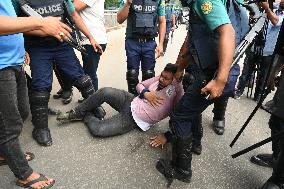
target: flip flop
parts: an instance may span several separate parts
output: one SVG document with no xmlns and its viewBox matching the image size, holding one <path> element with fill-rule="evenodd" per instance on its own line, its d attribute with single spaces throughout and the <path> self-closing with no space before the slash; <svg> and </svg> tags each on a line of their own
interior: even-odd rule
<svg viewBox="0 0 284 189">
<path fill-rule="evenodd" d="M 34 189 L 31 185 L 32 185 L 39 182 L 48 180 L 45 175 L 41 174 L 40 173 L 40 177 L 29 182 L 25 184 L 22 183 L 18 181 L 16 183 L 17 186 L 25 188 Z M 55 181 L 54 179 L 53 182 L 52 182 L 47 186 L 46 186 L 41 189 L 46 189 L 50 188 L 54 185 Z"/>
<path fill-rule="evenodd" d="M 35 155 L 33 153 L 29 152 L 25 152 L 24 155 L 28 162 L 29 161 L 30 161 L 34 159 L 35 157 Z M 7 165 L 7 164 L 6 160 L 0 160 L 0 166 Z M 29 159 L 27 159 L 27 156 L 29 156 Z"/>
</svg>

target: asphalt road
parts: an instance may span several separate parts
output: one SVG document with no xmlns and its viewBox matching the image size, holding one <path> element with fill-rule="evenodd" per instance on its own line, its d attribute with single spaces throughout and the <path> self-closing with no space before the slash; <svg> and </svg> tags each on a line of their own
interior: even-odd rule
<svg viewBox="0 0 284 189">
<path fill-rule="evenodd" d="M 155 134 L 168 129 L 168 119 L 160 122 L 147 132 L 133 131 L 123 135 L 104 139 L 94 138 L 89 134 L 82 122 L 77 122 L 59 127 L 54 116 L 50 116 L 49 122 L 54 144 L 50 147 L 40 147 L 31 137 L 32 128 L 31 117 L 26 121 L 20 140 L 24 150 L 34 152 L 37 158 L 29 164 L 37 171 L 43 173 L 54 178 L 56 182 L 53 188 L 60 189 L 132 189 L 136 188 L 147 189 L 159 189 L 166 188 L 166 180 L 155 170 L 155 164 L 158 158 L 166 156 L 171 148 L 167 145 L 164 149 L 154 149 L 149 146 L 149 138 Z M 194 155 L 192 163 L 193 175 L 191 184 L 174 181 L 171 189 L 252 189 L 259 188 L 271 174 L 272 169 L 259 167 L 249 162 L 249 157 L 254 154 L 262 152 L 271 152 L 271 143 L 233 160 L 230 155 L 243 148 L 269 136 L 268 121 L 269 115 L 262 110 L 258 111 L 249 126 L 234 147 L 230 149 L 229 144 L 257 103 L 243 96 L 240 100 L 230 99 L 226 115 L 226 130 L 223 136 L 216 135 L 212 130 L 212 107 L 208 108 L 203 115 L 204 137 L 202 142 L 203 150 L 200 156 Z M 109 86 L 124 89 L 128 88 L 125 81 L 126 59 L 124 47 L 124 39 L 125 27 L 108 33 L 109 41 L 106 51 L 102 57 L 99 67 L 99 87 Z M 165 56 L 157 60 L 156 73 L 159 74 L 166 63 L 175 61 L 180 47 L 186 34 L 185 26 L 181 26 L 174 34 L 173 44 L 169 44 L 168 50 Z M 0 166 L 0 189 L 16 189 L 14 176 L 7 166 Z M 80 96 L 77 90 L 74 90 L 74 97 L 72 103 L 64 106 L 59 100 L 50 99 L 50 105 L 63 111 L 68 110 L 77 104 L 77 100 Z M 107 116 L 112 116 L 116 112 L 108 106 L 104 105 L 107 111 Z M 58 81 L 54 79 L 52 95 L 59 89 Z"/>
</svg>

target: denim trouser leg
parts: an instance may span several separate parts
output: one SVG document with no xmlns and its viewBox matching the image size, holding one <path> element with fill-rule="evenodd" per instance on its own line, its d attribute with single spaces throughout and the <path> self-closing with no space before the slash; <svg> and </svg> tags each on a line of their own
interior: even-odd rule
<svg viewBox="0 0 284 189">
<path fill-rule="evenodd" d="M 85 116 L 87 112 L 91 112 L 104 103 L 104 102 L 108 104 L 117 111 L 120 112 L 124 111 L 125 109 L 129 108 L 130 104 L 134 97 L 134 95 L 123 90 L 113 88 L 109 87 L 105 87 L 100 89 L 93 94 L 83 102 L 76 107 L 75 106 L 75 111 L 83 116 Z"/>
<path fill-rule="evenodd" d="M 8 165 L 14 174 L 18 179 L 25 179 L 31 175 L 33 171 L 25 158 L 20 146 L 18 138 L 21 132 L 23 125 L 23 120 L 28 116 L 29 108 L 28 103 L 27 86 L 25 77 L 25 73 L 21 66 L 12 67 L 0 70 L 0 152 L 6 160 Z"/>
<path fill-rule="evenodd" d="M 113 136 L 122 134 L 134 129 L 136 126 L 135 122 L 132 117 L 130 109 L 130 105 L 133 99 L 134 99 L 134 95 L 125 91 L 117 89 L 106 87 L 108 88 L 102 88 L 100 89 L 87 99 L 81 104 L 75 108 L 75 111 L 83 114 L 81 115 L 86 115 L 86 113 L 91 111 L 95 108 L 99 106 L 104 102 L 108 104 L 119 113 L 109 118 L 105 119 L 101 121 L 94 116 L 90 115 L 85 116 L 84 121 L 90 131 L 94 136 L 103 137 Z"/>
<path fill-rule="evenodd" d="M 95 91 L 99 90 L 98 89 L 98 83 L 97 72 L 98 66 L 100 59 L 101 54 L 99 52 L 95 52 L 93 46 L 91 45 L 84 45 L 84 46 L 87 51 L 88 55 L 86 55 L 82 53 L 83 67 L 85 74 L 89 75 L 91 77 L 92 81 Z M 104 51 L 106 47 L 106 44 L 100 44 L 103 50 Z"/>
</svg>

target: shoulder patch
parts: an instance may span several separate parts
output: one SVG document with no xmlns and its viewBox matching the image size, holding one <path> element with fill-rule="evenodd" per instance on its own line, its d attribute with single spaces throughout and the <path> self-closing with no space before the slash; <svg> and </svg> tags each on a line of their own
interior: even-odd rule
<svg viewBox="0 0 284 189">
<path fill-rule="evenodd" d="M 213 5 L 212 2 L 208 1 L 204 1 L 206 2 L 202 3 L 201 8 L 202 11 L 205 15 L 210 14 L 213 9 Z"/>
</svg>

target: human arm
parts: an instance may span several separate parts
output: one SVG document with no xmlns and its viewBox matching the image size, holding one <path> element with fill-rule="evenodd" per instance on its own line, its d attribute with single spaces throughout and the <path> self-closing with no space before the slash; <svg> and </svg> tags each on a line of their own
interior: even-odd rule
<svg viewBox="0 0 284 189">
<path fill-rule="evenodd" d="M 95 51 L 96 52 L 103 53 L 102 47 L 98 44 L 90 32 L 87 27 L 84 23 L 82 19 L 79 14 L 76 11 L 71 14 L 71 15 L 76 25 L 81 32 L 82 30 L 82 32 L 89 40 Z"/>
<path fill-rule="evenodd" d="M 259 4 L 261 5 L 260 6 L 264 9 L 267 14 L 267 17 L 271 22 L 274 26 L 277 25 L 278 21 L 279 21 L 279 17 L 270 9 L 269 4 L 268 2 L 263 2 Z"/>
<path fill-rule="evenodd" d="M 147 89 L 149 88 L 152 83 L 153 85 L 153 83 L 158 81 L 159 80 L 159 76 L 158 76 L 151 78 L 144 81 L 139 82 L 136 87 L 137 92 L 139 93 L 143 92 L 141 91 L 146 88 Z"/>
<path fill-rule="evenodd" d="M 53 36 L 57 38 L 58 40 L 63 41 L 67 34 L 68 36 L 71 31 L 71 30 L 68 26 L 61 22 L 58 18 L 50 17 L 41 18 L 37 17 L 12 17 L 4 16 L 0 15 L 0 35 L 5 35 L 23 32 L 27 32 L 35 30 L 38 30 L 42 32 L 42 34 Z M 66 35 L 60 36 L 61 31 L 62 32 Z"/>
<path fill-rule="evenodd" d="M 176 27 L 176 18 L 175 14 L 170 15 L 172 16 L 172 31 L 174 31 Z"/>
<path fill-rule="evenodd" d="M 82 0 L 74 0 L 73 3 L 75 8 L 77 12 L 79 12 L 87 8 L 88 7 L 89 7 L 86 3 L 81 1 Z"/>
<path fill-rule="evenodd" d="M 121 24 L 128 18 L 129 10 L 130 7 L 132 3 L 132 0 L 127 0 L 123 7 L 118 11 L 117 16 L 117 21 L 120 25 Z"/>
<path fill-rule="evenodd" d="M 218 27 L 217 30 L 219 34 L 219 55 L 218 53 L 219 62 L 218 71 L 217 69 L 216 77 L 208 83 L 205 87 L 201 89 L 202 94 L 206 94 L 210 93 L 210 99 L 212 99 L 221 96 L 222 93 L 227 82 L 228 77 L 232 62 L 233 62 L 233 58 L 235 47 L 235 32 L 232 25 L 230 24 L 225 24 Z"/>
</svg>

